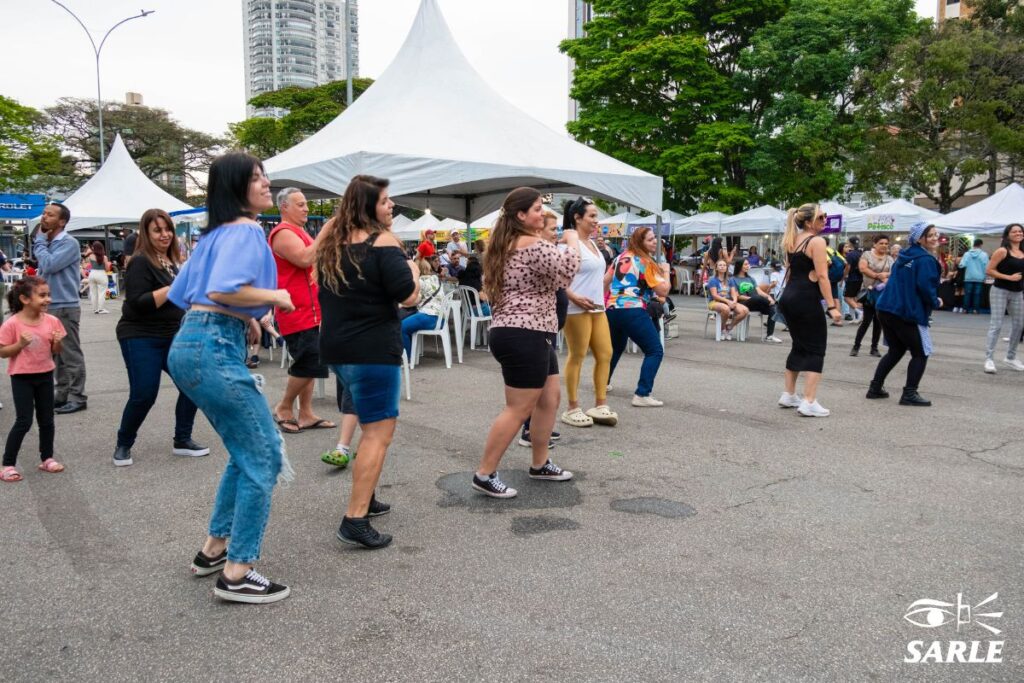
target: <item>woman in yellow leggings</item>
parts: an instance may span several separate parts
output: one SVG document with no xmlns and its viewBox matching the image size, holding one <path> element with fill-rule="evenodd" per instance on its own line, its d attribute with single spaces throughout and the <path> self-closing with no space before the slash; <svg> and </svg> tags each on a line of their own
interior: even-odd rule
<svg viewBox="0 0 1024 683">
<path fill-rule="evenodd" d="M 612 351 L 611 336 L 604 308 L 604 283 L 605 261 L 592 239 L 598 228 L 597 208 L 592 202 L 582 197 L 569 204 L 566 210 L 563 226 L 566 230 L 577 230 L 580 238 L 581 267 L 566 292 L 569 302 L 564 332 L 568 350 L 568 359 L 565 366 L 565 381 L 569 407 L 561 416 L 561 421 L 574 427 L 589 427 L 596 423 L 611 426 L 617 425 L 618 415 L 607 406 L 606 397 Z M 589 347 L 594 359 L 593 374 L 595 405 L 584 413 L 577 398 L 582 366 Z"/>
</svg>

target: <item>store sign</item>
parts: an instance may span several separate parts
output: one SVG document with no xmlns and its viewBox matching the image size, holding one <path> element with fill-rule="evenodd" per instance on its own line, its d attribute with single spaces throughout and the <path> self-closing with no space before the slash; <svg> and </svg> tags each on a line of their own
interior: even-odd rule
<svg viewBox="0 0 1024 683">
<path fill-rule="evenodd" d="M 25 220 L 37 217 L 41 215 L 46 204 L 46 196 L 41 194 L 22 194 L 0 193 L 0 218 L 19 220 Z"/>
<path fill-rule="evenodd" d="M 890 232 L 894 230 L 896 223 L 896 216 L 892 215 L 877 214 L 867 216 L 867 231 Z"/>
</svg>

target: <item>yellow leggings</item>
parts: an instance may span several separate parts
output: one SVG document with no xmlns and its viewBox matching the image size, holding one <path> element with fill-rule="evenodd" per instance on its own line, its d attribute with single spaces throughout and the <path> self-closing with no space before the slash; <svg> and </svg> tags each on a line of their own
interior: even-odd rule
<svg viewBox="0 0 1024 683">
<path fill-rule="evenodd" d="M 571 314 L 567 316 L 564 330 L 568 351 L 568 359 L 565 366 L 565 378 L 568 401 L 574 402 L 578 401 L 578 390 L 583 362 L 589 347 L 594 357 L 594 391 L 597 405 L 605 405 L 612 353 L 611 336 L 606 314 L 602 312 Z"/>
</svg>

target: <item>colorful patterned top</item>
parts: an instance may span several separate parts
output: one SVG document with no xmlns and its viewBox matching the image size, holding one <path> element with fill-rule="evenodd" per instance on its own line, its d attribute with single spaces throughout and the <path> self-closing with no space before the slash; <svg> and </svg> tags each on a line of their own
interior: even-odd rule
<svg viewBox="0 0 1024 683">
<path fill-rule="evenodd" d="M 665 281 L 656 264 L 626 251 L 614 259 L 611 267 L 613 274 L 609 287 L 608 308 L 645 308 L 652 296 L 654 288 Z"/>
</svg>

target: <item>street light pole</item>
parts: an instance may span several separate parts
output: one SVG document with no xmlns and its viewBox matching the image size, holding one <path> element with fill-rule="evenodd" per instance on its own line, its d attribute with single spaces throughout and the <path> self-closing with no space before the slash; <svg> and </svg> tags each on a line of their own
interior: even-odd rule
<svg viewBox="0 0 1024 683">
<path fill-rule="evenodd" d="M 346 106 L 351 106 L 353 99 L 353 82 L 352 65 L 353 67 L 352 54 L 351 5 L 350 0 L 344 0 L 345 6 L 344 36 L 345 40 L 346 77 L 347 81 L 346 88 Z"/>
<path fill-rule="evenodd" d="M 57 0 L 50 1 L 67 11 L 85 31 L 91 43 L 95 56 L 97 91 L 97 102 L 98 118 L 100 163 L 103 164 L 105 160 L 103 121 L 100 78 L 100 55 L 106 40 L 110 33 L 121 25 L 131 20 L 146 17 L 155 11 L 140 10 L 139 14 L 128 17 L 120 21 L 110 28 L 104 35 L 98 46 L 89 30 L 74 12 Z"/>
</svg>

